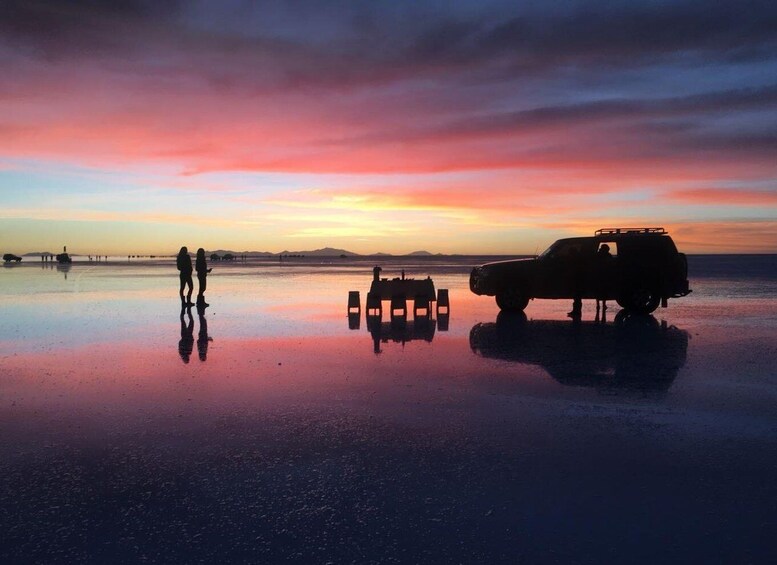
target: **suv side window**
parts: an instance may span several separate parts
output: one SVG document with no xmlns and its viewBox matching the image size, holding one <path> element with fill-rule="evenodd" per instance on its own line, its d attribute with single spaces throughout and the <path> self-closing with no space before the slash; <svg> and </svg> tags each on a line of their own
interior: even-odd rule
<svg viewBox="0 0 777 565">
<path fill-rule="evenodd" d="M 551 247 L 547 252 L 542 255 L 548 258 L 556 260 L 566 260 L 574 256 L 579 257 L 590 256 L 596 250 L 592 241 L 582 240 L 575 240 L 567 241 L 561 240 Z"/>
<path fill-rule="evenodd" d="M 634 257 L 653 261 L 666 258 L 676 254 L 677 250 L 671 238 L 665 237 L 654 237 L 646 236 L 640 237 L 626 238 L 622 240 L 621 245 L 622 252 Z"/>
<path fill-rule="evenodd" d="M 597 254 L 602 253 L 602 246 L 607 245 L 609 249 L 609 254 L 612 258 L 616 258 L 618 254 L 618 245 L 616 241 L 604 241 L 600 240 L 597 245 Z"/>
</svg>

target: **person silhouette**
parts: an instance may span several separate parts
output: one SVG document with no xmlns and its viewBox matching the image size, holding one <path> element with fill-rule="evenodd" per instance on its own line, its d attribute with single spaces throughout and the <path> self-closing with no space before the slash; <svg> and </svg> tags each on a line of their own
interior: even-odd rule
<svg viewBox="0 0 777 565">
<path fill-rule="evenodd" d="M 207 320 L 205 317 L 205 304 L 197 304 L 197 310 L 200 326 L 197 342 L 197 347 L 199 359 L 203 362 L 207 360 L 207 354 L 209 342 L 213 341 L 213 338 L 208 335 L 208 329 Z"/>
<path fill-rule="evenodd" d="M 182 360 L 186 364 L 188 364 L 193 350 L 194 339 L 193 335 L 194 327 L 194 322 L 191 310 L 191 306 L 182 306 L 180 317 L 180 330 L 181 338 L 178 345 L 179 354 Z M 185 319 L 185 314 L 188 314 L 188 324 Z"/>
<path fill-rule="evenodd" d="M 192 263 L 186 246 L 182 246 L 177 257 L 177 268 L 179 272 L 180 282 L 180 288 L 179 292 L 182 304 L 190 306 L 194 304 L 191 301 L 191 296 L 193 291 L 192 270 Z M 184 298 L 184 288 L 188 285 L 188 290 L 185 301 Z"/>
<path fill-rule="evenodd" d="M 596 255 L 598 296 L 596 302 L 596 312 L 598 317 L 601 302 L 602 319 L 605 313 L 607 309 L 606 300 L 607 292 L 610 282 L 611 268 L 613 257 L 610 252 L 609 244 L 603 243 L 599 248 Z"/>
<path fill-rule="evenodd" d="M 207 274 L 211 272 L 212 268 L 207 267 L 205 252 L 203 248 L 199 248 L 196 255 L 195 268 L 197 272 L 198 282 L 198 286 L 197 305 L 205 307 L 209 306 L 204 299 L 204 293 L 206 289 Z"/>
<path fill-rule="evenodd" d="M 568 260 L 572 282 L 573 294 L 573 301 L 572 310 L 566 315 L 574 320 L 580 320 L 582 312 L 583 280 L 584 275 L 583 270 L 583 266 L 581 254 L 579 248 L 571 248 Z"/>
</svg>

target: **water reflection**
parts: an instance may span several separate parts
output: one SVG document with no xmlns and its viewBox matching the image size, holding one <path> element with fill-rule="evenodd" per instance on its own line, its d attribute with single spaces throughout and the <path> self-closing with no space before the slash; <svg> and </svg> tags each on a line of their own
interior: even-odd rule
<svg viewBox="0 0 777 565">
<path fill-rule="evenodd" d="M 206 362 L 209 343 L 213 338 L 208 335 L 208 324 L 205 315 L 206 304 L 200 301 L 197 305 L 197 311 L 200 325 L 197 342 L 197 348 L 200 361 Z"/>
<path fill-rule="evenodd" d="M 57 263 L 53 261 L 40 261 L 41 270 L 45 271 L 52 270 L 56 269 L 56 271 L 63 274 L 65 280 L 69 279 L 68 278 L 68 274 L 72 267 L 72 263 Z"/>
<path fill-rule="evenodd" d="M 348 312 L 348 325 L 350 330 L 356 330 L 360 329 L 360 323 L 361 317 L 360 312 Z"/>
<path fill-rule="evenodd" d="M 511 315 L 500 313 L 495 323 L 478 323 L 470 330 L 470 345 L 473 352 L 483 357 L 539 365 L 561 384 L 573 386 L 587 386 L 608 389 L 628 389 L 646 391 L 667 391 L 686 361 L 688 338 L 687 332 L 657 321 L 653 316 L 626 317 L 618 315 L 613 323 L 542 320 L 527 320 L 525 314 Z"/>
<path fill-rule="evenodd" d="M 410 321 L 403 317 L 396 317 L 384 323 L 379 316 L 367 316 L 367 328 L 373 338 L 373 351 L 377 354 L 381 353 L 381 343 L 385 344 L 390 341 L 403 344 L 415 340 L 432 341 L 435 333 L 437 321 L 430 316 L 419 316 Z"/>
<path fill-rule="evenodd" d="M 193 351 L 194 339 L 193 333 L 194 331 L 194 322 L 191 310 L 191 306 L 186 307 L 182 307 L 180 315 L 180 338 L 178 346 L 179 354 L 183 362 L 188 364 Z M 188 323 L 185 317 L 186 315 L 188 318 Z"/>
</svg>

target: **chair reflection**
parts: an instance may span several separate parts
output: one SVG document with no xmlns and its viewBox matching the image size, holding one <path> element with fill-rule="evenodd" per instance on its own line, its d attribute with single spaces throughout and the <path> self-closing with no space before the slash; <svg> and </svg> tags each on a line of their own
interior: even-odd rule
<svg viewBox="0 0 777 565">
<path fill-rule="evenodd" d="M 659 392 L 668 390 L 686 361 L 688 340 L 687 332 L 658 321 L 652 316 L 627 316 L 619 314 L 612 323 L 527 320 L 526 314 L 510 315 L 501 312 L 495 323 L 478 323 L 470 330 L 470 347 L 474 353 L 483 357 L 541 366 L 547 373 L 561 384 L 572 386 Z"/>
</svg>

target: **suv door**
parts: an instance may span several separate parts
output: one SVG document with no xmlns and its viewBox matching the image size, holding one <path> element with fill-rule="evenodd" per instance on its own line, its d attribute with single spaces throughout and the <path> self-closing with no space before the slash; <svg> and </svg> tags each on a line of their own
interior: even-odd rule
<svg viewBox="0 0 777 565">
<path fill-rule="evenodd" d="M 560 240 L 556 243 L 546 256 L 542 257 L 539 264 L 537 285 L 535 295 L 544 298 L 570 298 L 574 296 L 578 288 L 585 290 L 586 281 L 590 278 L 590 271 L 592 267 L 595 242 L 591 239 L 581 239 Z"/>
</svg>

